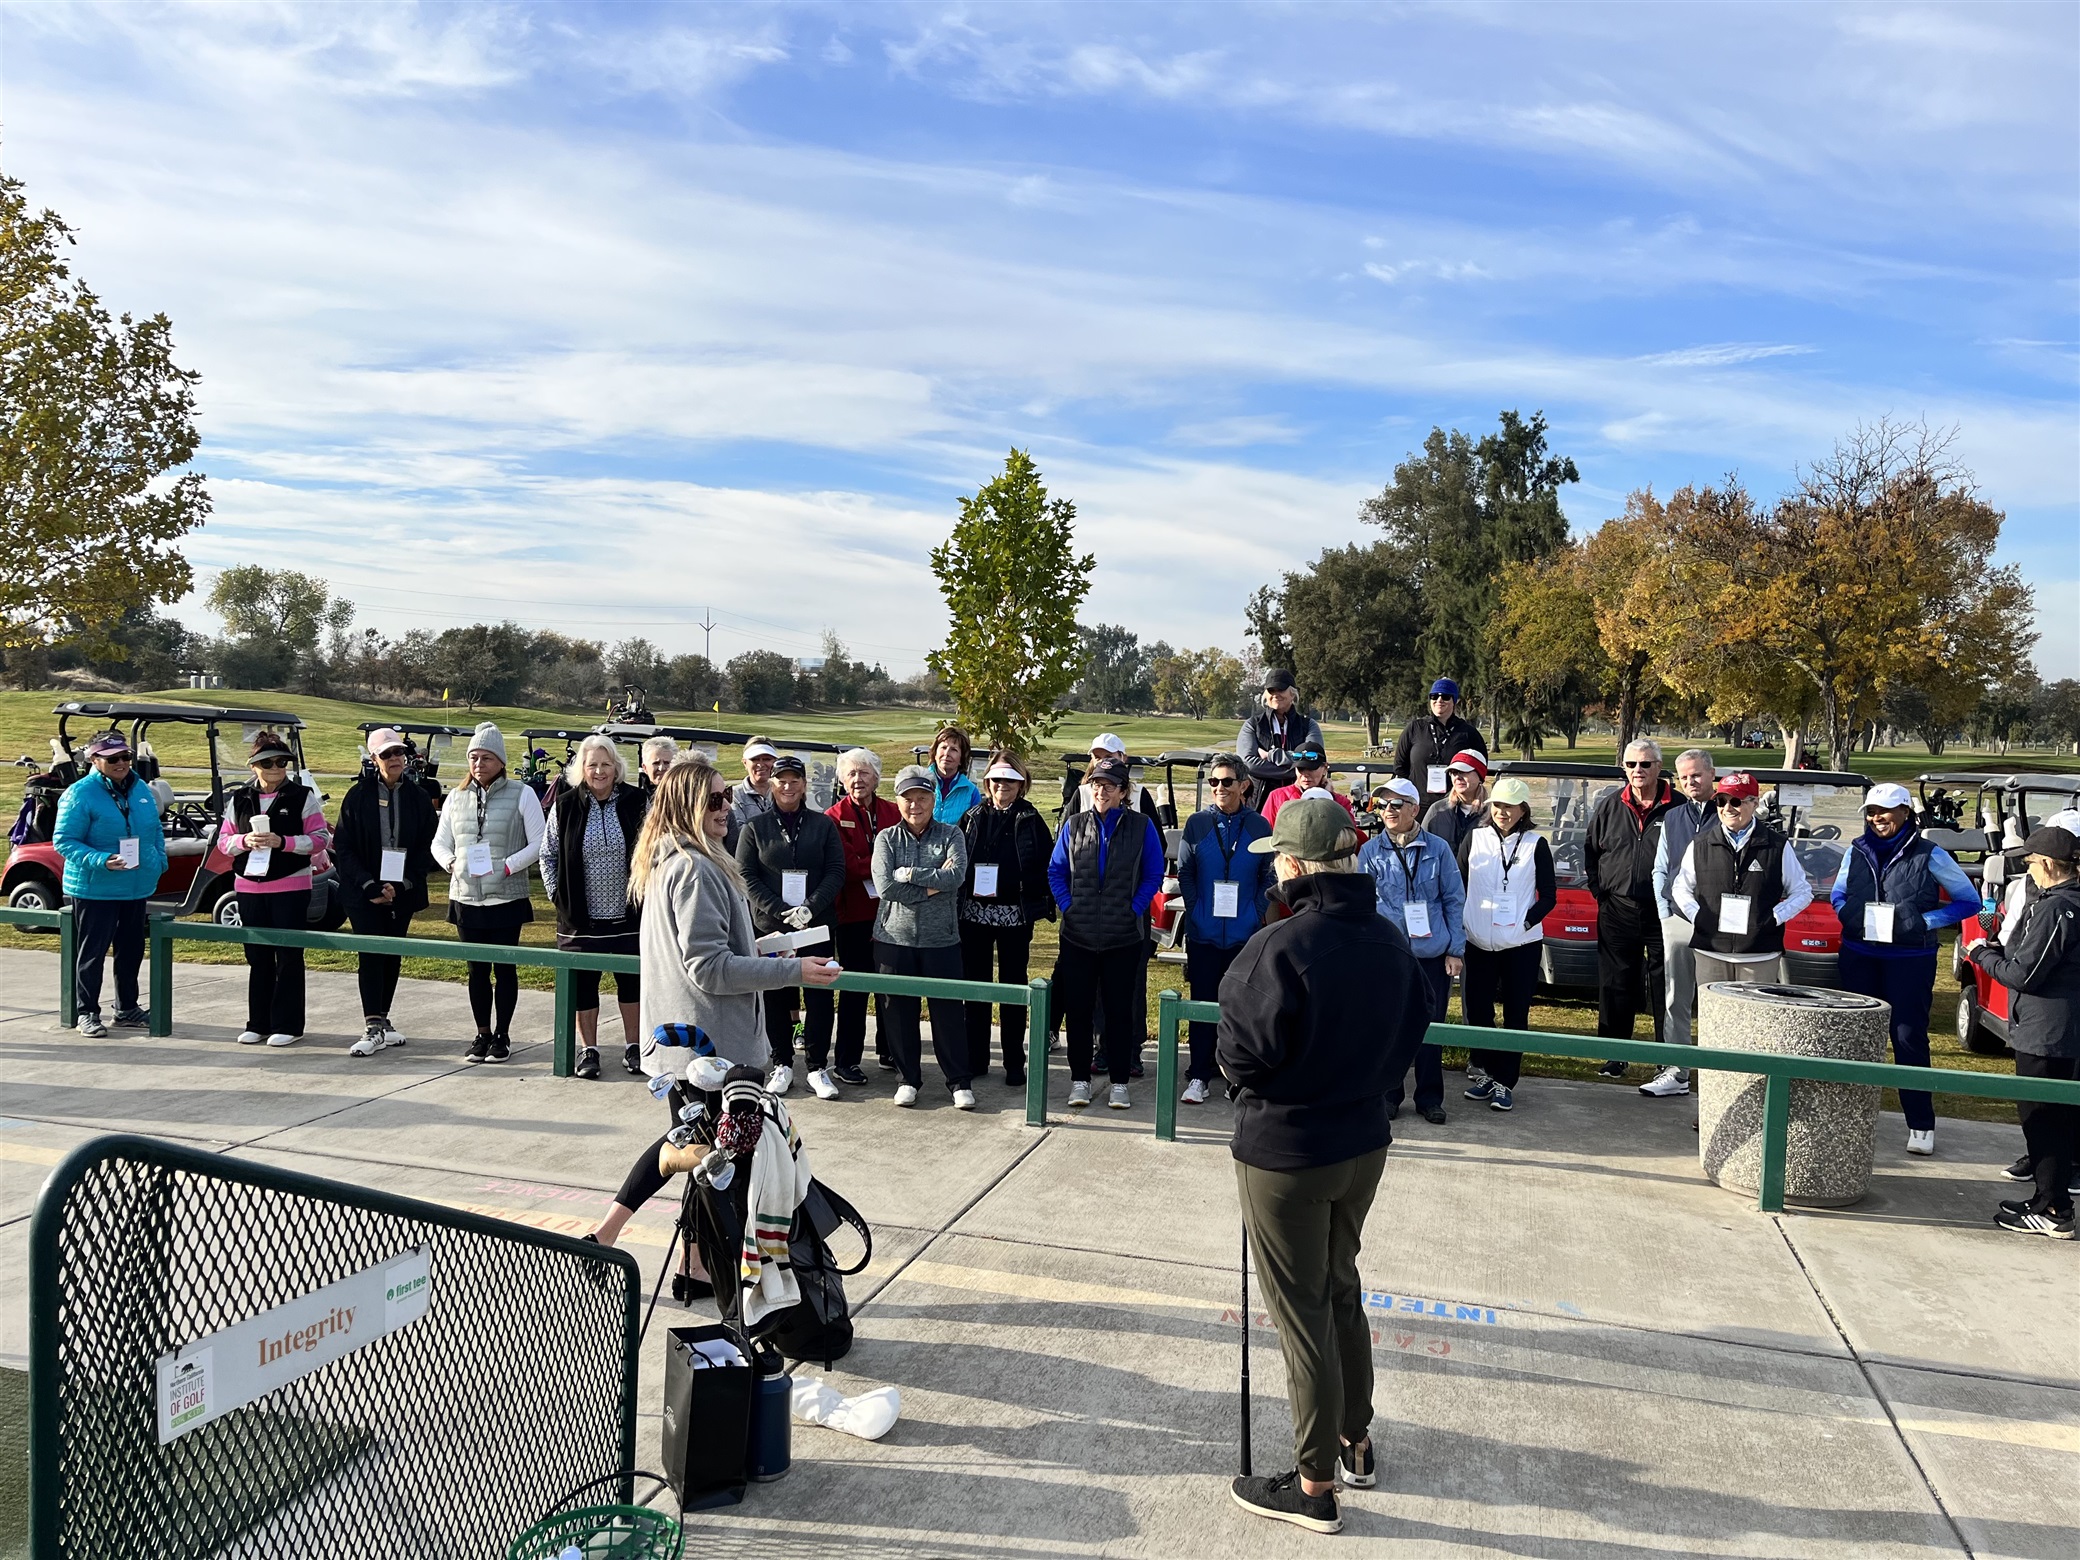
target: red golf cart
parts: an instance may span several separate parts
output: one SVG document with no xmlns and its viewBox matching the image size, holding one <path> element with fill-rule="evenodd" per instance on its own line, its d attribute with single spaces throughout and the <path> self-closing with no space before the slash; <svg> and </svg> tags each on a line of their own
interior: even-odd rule
<svg viewBox="0 0 2080 1560">
<path fill-rule="evenodd" d="M 1839 986 L 1840 926 L 1828 898 L 1848 844 L 1862 828 L 1861 802 L 1870 781 L 1860 774 L 1818 771 L 1749 769 L 1764 789 L 1761 817 L 1787 834 L 1816 894 L 1812 903 L 1785 927 L 1786 974 L 1792 983 L 1825 987 Z M 1589 814 L 1602 797 L 1624 781 L 1617 766 L 1561 762 L 1497 760 L 1493 776 L 1508 775 L 1525 780 L 1530 789 L 1533 823 L 1546 837 L 1553 854 L 1559 902 L 1545 922 L 1541 982 L 1554 990 L 1595 990 L 1598 984 L 1596 943 L 1598 907 L 1587 886 L 1583 852 Z"/>
<path fill-rule="evenodd" d="M 264 728 L 282 734 L 293 752 L 296 773 L 316 790 L 303 756 L 300 717 L 284 711 L 111 700 L 75 700 L 56 705 L 57 733 L 51 740 L 52 766 L 27 782 L 23 840 L 12 847 L 0 880 L 0 892 L 14 908 L 55 909 L 62 903 L 63 861 L 51 840 L 63 791 L 90 769 L 83 750 L 92 734 L 110 729 L 123 733 L 135 754 L 134 772 L 159 798 L 169 863 L 151 898 L 152 908 L 180 915 L 202 912 L 223 924 L 239 924 L 229 857 L 214 848 L 227 787 L 223 748 L 227 740 L 239 750 Z M 308 922 L 316 929 L 333 930 L 344 922 L 344 910 L 331 871 L 316 875 Z M 234 757 L 231 785 L 243 781 Z"/>
<path fill-rule="evenodd" d="M 1944 774 L 1918 777 L 1925 833 L 1947 849 L 1977 852 L 1978 859 L 1964 869 L 1980 882 L 1982 891 L 2002 896 L 2009 921 L 2019 912 L 2027 889 L 2022 842 L 2051 815 L 2080 806 L 2080 777 L 2071 774 L 2013 773 L 1984 775 Z M 1998 1055 L 2005 1049 L 2013 994 L 1970 963 L 1963 955 L 1987 936 L 1982 914 L 1975 914 L 1961 923 L 1953 952 L 1953 969 L 1960 987 L 1955 1025 L 1959 1041 L 1973 1052 Z M 1939 805 L 1962 798 L 1962 805 Z"/>
</svg>

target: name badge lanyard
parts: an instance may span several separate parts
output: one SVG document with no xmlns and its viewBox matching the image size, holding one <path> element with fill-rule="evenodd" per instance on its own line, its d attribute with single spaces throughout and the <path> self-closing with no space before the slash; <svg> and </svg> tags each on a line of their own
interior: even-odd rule
<svg viewBox="0 0 2080 1560">
<path fill-rule="evenodd" d="M 1521 836 L 1513 834 L 1499 841 L 1498 858 L 1501 864 L 1502 890 L 1506 902 L 1514 906 L 1514 901 L 1510 894 L 1510 875 L 1516 855 L 1521 854 Z M 1515 925 L 1521 920 L 1521 911 L 1509 924 Z"/>
</svg>

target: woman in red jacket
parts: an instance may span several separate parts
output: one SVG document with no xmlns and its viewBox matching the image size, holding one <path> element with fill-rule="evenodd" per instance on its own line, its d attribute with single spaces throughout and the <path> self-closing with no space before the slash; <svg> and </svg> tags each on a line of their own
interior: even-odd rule
<svg viewBox="0 0 2080 1560">
<path fill-rule="evenodd" d="M 881 760 L 872 750 L 862 747 L 846 751 L 837 762 L 838 777 L 845 794 L 826 812 L 837 824 L 844 853 L 845 880 L 834 915 L 832 955 L 844 969 L 874 969 L 873 936 L 877 906 L 872 871 L 875 834 L 901 820 L 895 804 L 876 795 L 882 775 Z M 867 993 L 844 990 L 838 994 L 832 1078 L 842 1084 L 863 1085 L 868 1081 L 860 1066 L 864 1047 Z M 882 1068 L 893 1069 L 896 1061 L 888 1051 L 877 997 L 877 1058 Z M 814 1069 L 821 1061 L 812 1057 L 808 1064 Z"/>
</svg>

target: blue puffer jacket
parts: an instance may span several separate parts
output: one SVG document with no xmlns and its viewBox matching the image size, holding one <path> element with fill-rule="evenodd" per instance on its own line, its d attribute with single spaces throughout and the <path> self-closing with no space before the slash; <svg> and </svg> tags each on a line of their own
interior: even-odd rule
<svg viewBox="0 0 2080 1560">
<path fill-rule="evenodd" d="M 1420 960 L 1448 955 L 1463 958 L 1465 950 L 1464 914 L 1465 888 L 1449 846 L 1439 836 L 1419 830 L 1413 842 L 1397 851 L 1385 832 L 1371 838 L 1359 852 L 1359 866 L 1373 878 L 1380 913 L 1405 931 L 1407 927 L 1405 906 L 1411 899 L 1426 906 L 1430 931 L 1423 938 L 1410 937 L 1411 948 Z M 1408 869 L 1411 865 L 1415 873 L 1411 886 Z"/>
<path fill-rule="evenodd" d="M 1271 827 L 1258 812 L 1245 806 L 1231 818 L 1210 806 L 1192 815 L 1186 822 L 1180 849 L 1179 888 L 1187 909 L 1187 940 L 1204 946 L 1239 947 L 1263 924 L 1267 895 L 1273 883 L 1272 856 L 1250 852 L 1248 844 L 1271 833 Z M 1237 913 L 1233 918 L 1213 915 L 1214 884 L 1225 879 L 1237 882 Z"/>
<path fill-rule="evenodd" d="M 63 891 L 71 899 L 132 900 L 150 898 L 168 864 L 163 829 L 153 793 L 133 776 L 121 798 L 97 771 L 70 785 L 61 800 L 52 842 L 64 860 Z M 106 863 L 118 854 L 121 840 L 133 834 L 139 839 L 137 868 L 111 870 Z"/>
<path fill-rule="evenodd" d="M 958 827 L 969 810 L 983 803 L 983 796 L 975 781 L 965 771 L 955 777 L 949 787 L 935 772 L 935 791 L 934 820 Z"/>
</svg>

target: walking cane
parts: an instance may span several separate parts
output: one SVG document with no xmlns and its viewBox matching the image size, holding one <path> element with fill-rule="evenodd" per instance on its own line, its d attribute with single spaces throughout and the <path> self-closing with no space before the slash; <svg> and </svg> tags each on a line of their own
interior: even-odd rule
<svg viewBox="0 0 2080 1560">
<path fill-rule="evenodd" d="M 1240 1386 L 1240 1474 L 1245 1477 L 1251 1476 L 1250 1336 L 1251 1318 L 1248 1279 L 1248 1244 L 1246 1221 L 1243 1226 L 1241 1240 L 1241 1278 L 1243 1335 L 1242 1340 Z"/>
</svg>

